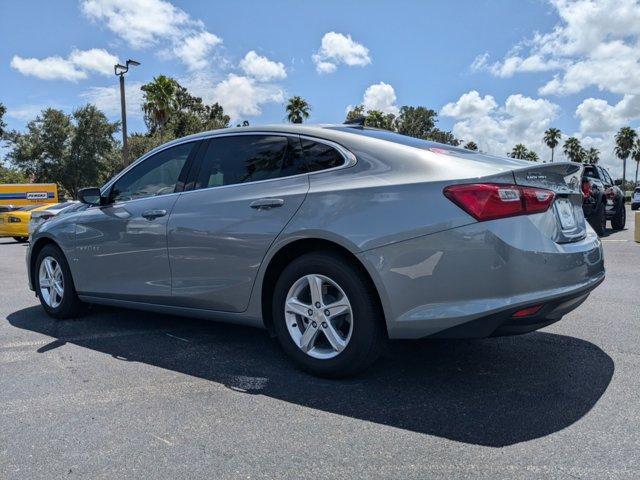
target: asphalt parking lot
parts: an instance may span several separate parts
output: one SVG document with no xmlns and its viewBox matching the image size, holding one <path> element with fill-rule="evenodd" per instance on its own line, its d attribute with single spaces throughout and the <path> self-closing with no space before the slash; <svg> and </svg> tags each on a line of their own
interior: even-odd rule
<svg viewBox="0 0 640 480">
<path fill-rule="evenodd" d="M 79 320 L 55 321 L 46 316 L 27 286 L 24 263 L 25 245 L 0 238 L 0 479 L 100 478 L 640 478 L 640 245 L 633 242 L 633 216 L 628 212 L 627 230 L 603 238 L 608 278 L 580 308 L 555 325 L 525 336 L 486 340 L 399 342 L 391 345 L 387 354 L 366 375 L 347 381 L 320 380 L 296 371 L 265 332 L 254 329 L 118 309 L 94 308 Z"/>
</svg>

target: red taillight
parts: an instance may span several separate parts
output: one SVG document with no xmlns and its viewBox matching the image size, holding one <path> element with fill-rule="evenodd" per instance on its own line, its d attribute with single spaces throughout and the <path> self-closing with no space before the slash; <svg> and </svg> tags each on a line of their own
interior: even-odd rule
<svg viewBox="0 0 640 480">
<path fill-rule="evenodd" d="M 582 184 L 582 193 L 584 198 L 588 198 L 590 195 L 591 187 L 590 183 L 587 179 L 583 179 Z"/>
<path fill-rule="evenodd" d="M 512 314 L 512 318 L 520 318 L 534 315 L 540 311 L 543 306 L 544 305 L 537 305 L 529 307 L 519 310 Z"/>
<path fill-rule="evenodd" d="M 448 186 L 444 190 L 444 195 L 479 221 L 484 221 L 513 216 L 540 213 L 548 210 L 553 201 L 555 194 L 550 190 L 506 184 L 464 184 Z"/>
</svg>

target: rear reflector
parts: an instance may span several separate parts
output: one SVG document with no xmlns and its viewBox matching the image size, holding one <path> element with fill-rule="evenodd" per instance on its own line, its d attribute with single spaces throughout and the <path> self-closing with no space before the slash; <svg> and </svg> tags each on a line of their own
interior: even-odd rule
<svg viewBox="0 0 640 480">
<path fill-rule="evenodd" d="M 446 187 L 443 192 L 446 197 L 479 221 L 484 221 L 520 215 L 539 213 L 546 211 L 552 204 L 555 196 L 554 192 L 544 189 L 507 184 L 488 184 L 470 184 L 454 185 Z"/>
<path fill-rule="evenodd" d="M 543 305 L 536 305 L 534 306 L 525 308 L 517 311 L 513 314 L 512 313 L 512 318 L 520 318 L 534 315 L 539 312 Z"/>
</svg>

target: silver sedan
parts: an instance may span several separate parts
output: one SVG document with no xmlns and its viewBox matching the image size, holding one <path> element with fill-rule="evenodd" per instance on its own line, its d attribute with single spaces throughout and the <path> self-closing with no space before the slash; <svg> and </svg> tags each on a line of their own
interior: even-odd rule
<svg viewBox="0 0 640 480">
<path fill-rule="evenodd" d="M 47 313 L 59 319 L 77 316 L 83 301 L 251 325 L 272 330 L 287 353 L 300 367 L 320 376 L 347 376 L 361 371 L 375 360 L 387 339 L 411 339 L 427 337 L 474 338 L 523 333 L 546 327 L 580 305 L 605 276 L 601 244 L 582 214 L 581 166 L 574 163 L 542 164 L 492 156 L 356 125 L 280 126 L 219 130 L 175 140 L 148 153 L 100 188 L 84 189 L 78 196 L 89 208 L 45 221 L 35 229 L 26 259 L 31 284 Z"/>
</svg>

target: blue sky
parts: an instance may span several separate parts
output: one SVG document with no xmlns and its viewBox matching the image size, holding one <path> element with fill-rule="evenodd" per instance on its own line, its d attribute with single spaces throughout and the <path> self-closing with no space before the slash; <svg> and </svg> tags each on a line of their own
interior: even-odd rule
<svg viewBox="0 0 640 480">
<path fill-rule="evenodd" d="M 114 59 L 134 58 L 143 64 L 127 74 L 130 131 L 144 130 L 139 107 L 139 86 L 160 74 L 172 75 L 208 102 L 219 101 L 236 121 L 246 119 L 253 124 L 284 122 L 284 102 L 290 95 L 302 95 L 312 105 L 312 123 L 341 122 L 348 106 L 360 103 L 394 113 L 401 105 L 424 105 L 440 112 L 439 126 L 466 140 L 474 140 L 486 151 L 502 154 L 521 141 L 547 159 L 549 153 L 540 140 L 546 127 L 555 125 L 567 135 L 578 135 L 585 145 L 601 149 L 603 162 L 618 172 L 620 164 L 611 154 L 613 133 L 622 125 L 638 126 L 640 94 L 640 6 L 636 0 L 477 0 L 440 2 L 414 1 L 329 1 L 213 2 L 177 0 L 129 0 L 25 1 L 0 4 L 0 86 L 0 99 L 8 108 L 6 120 L 10 128 L 20 129 L 46 105 L 70 111 L 87 102 L 95 103 L 114 119 L 119 119 L 117 81 L 111 69 Z"/>
</svg>

